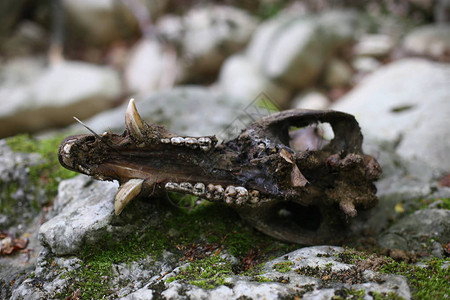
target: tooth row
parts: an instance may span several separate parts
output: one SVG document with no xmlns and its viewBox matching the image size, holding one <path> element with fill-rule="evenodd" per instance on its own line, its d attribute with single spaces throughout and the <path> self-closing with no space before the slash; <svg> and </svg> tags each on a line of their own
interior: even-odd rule
<svg viewBox="0 0 450 300">
<path fill-rule="evenodd" d="M 192 149 L 200 148 L 201 150 L 206 151 L 210 150 L 212 146 L 212 142 L 210 138 L 206 137 L 195 138 L 191 137 L 172 137 L 171 139 L 167 138 L 161 139 L 161 143 L 168 144 L 170 144 L 178 146 L 186 146 Z"/>
<path fill-rule="evenodd" d="M 257 204 L 260 200 L 260 196 L 259 191 L 255 190 L 251 190 L 250 192 L 245 188 L 240 186 L 236 187 L 231 185 L 226 187 L 225 189 L 220 185 L 208 184 L 206 187 L 205 184 L 201 183 L 192 184 L 188 182 L 177 183 L 173 182 L 168 182 L 165 186 L 166 190 L 172 191 L 189 193 L 210 200 L 215 201 L 219 201 L 223 200 L 225 203 L 230 204 L 242 205 L 248 202 L 251 204 Z"/>
</svg>

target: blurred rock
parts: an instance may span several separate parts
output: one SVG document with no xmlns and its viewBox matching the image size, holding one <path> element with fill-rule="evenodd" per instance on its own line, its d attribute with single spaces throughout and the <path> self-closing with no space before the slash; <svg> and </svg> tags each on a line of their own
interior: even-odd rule
<svg viewBox="0 0 450 300">
<path fill-rule="evenodd" d="M 434 250 L 439 257 L 438 249 L 433 249 L 434 241 L 438 241 L 439 243 L 446 244 L 450 242 L 450 210 L 442 209 L 427 209 L 423 210 L 419 210 L 411 215 L 405 217 L 396 223 L 379 236 L 379 245 L 385 248 L 398 249 L 417 252 L 432 251 Z"/>
<path fill-rule="evenodd" d="M 355 55 L 361 56 L 365 56 L 382 57 L 388 56 L 394 47 L 394 41 L 390 36 L 381 34 L 368 34 L 361 37 L 357 44 L 355 45 L 354 50 Z"/>
<path fill-rule="evenodd" d="M 4 42 L 0 44 L 0 50 L 5 56 L 10 57 L 26 56 L 31 55 L 37 53 L 41 53 L 48 48 L 48 35 L 46 31 L 41 27 L 37 24 L 29 21 L 25 21 L 20 23 L 17 27 L 12 33 Z"/>
<path fill-rule="evenodd" d="M 239 134 L 245 120 L 241 118 L 236 124 L 232 124 L 233 120 L 241 115 L 245 115 L 243 104 L 219 92 L 215 91 L 199 86 L 180 86 L 169 90 L 160 91 L 149 95 L 136 97 L 136 105 L 140 114 L 144 120 L 150 123 L 164 124 L 174 133 L 196 136 L 211 135 L 220 135 L 228 125 L 232 125 L 236 126 L 236 135 Z M 120 133 L 125 130 L 125 126 L 124 121 L 126 108 L 128 103 L 124 103 L 123 105 L 108 111 L 103 112 L 92 118 L 87 120 L 82 120 L 91 128 L 97 132 L 112 131 Z M 70 131 L 81 132 L 85 132 L 85 129 L 77 123 L 70 127 Z M 249 105 L 250 101 L 244 104 Z"/>
<path fill-rule="evenodd" d="M 352 79 L 353 72 L 350 66 L 345 62 L 341 60 L 337 59 L 332 59 L 327 65 L 325 71 L 324 79 L 324 83 L 327 87 L 332 88 L 345 87 L 349 85 Z"/>
<path fill-rule="evenodd" d="M 427 25 L 416 28 L 405 37 L 403 43 L 403 48 L 409 53 L 417 55 L 429 56 L 435 59 L 450 61 L 450 24 L 435 24 L 431 25 Z"/>
<path fill-rule="evenodd" d="M 266 22 L 259 27 L 247 49 L 247 55 L 258 67 L 263 74 L 273 80 L 278 80 L 293 88 L 304 88 L 314 83 L 326 62 L 338 49 L 351 44 L 355 36 L 355 27 L 358 21 L 358 14 L 353 11 L 330 11 L 320 15 L 302 16 L 298 17 L 280 16 Z"/>
<path fill-rule="evenodd" d="M 66 125 L 72 123 L 72 116 L 83 118 L 93 115 L 113 105 L 113 101 L 119 97 L 121 92 L 119 76 L 115 71 L 107 67 L 102 67 L 79 62 L 65 62 L 45 68 L 41 60 L 32 61 L 20 59 L 9 63 L 0 72 L 0 104 L 0 136 L 4 137 L 23 132 L 36 132 L 46 128 Z M 23 70 L 20 66 L 26 66 Z"/>
<path fill-rule="evenodd" d="M 0 38 L 8 36 L 11 31 L 13 27 L 17 22 L 21 16 L 22 11 L 27 3 L 27 0 L 4 0 L 0 2 L 0 17 L 1 21 L 0 30 Z"/>
<path fill-rule="evenodd" d="M 308 91 L 299 95 L 295 97 L 292 103 L 292 108 L 305 109 L 322 110 L 327 109 L 330 103 L 329 99 L 322 93 L 321 92 L 312 90 L 313 91 Z"/>
<path fill-rule="evenodd" d="M 448 105 L 448 96 L 450 92 L 450 65 L 432 62 L 420 59 L 405 59 L 390 64 L 379 69 L 367 77 L 352 91 L 333 105 L 332 109 L 348 112 L 356 116 L 366 139 L 377 141 L 378 145 L 385 143 L 395 145 L 396 152 L 403 158 L 407 160 L 421 161 L 430 167 L 442 172 L 450 170 L 450 162 L 447 158 L 450 151 L 450 139 L 441 138 L 450 135 L 450 105 Z"/>
<path fill-rule="evenodd" d="M 353 60 L 352 65 L 352 66 L 357 72 L 364 73 L 369 73 L 374 71 L 379 67 L 381 66 L 381 63 L 376 59 L 372 57 L 357 57 Z"/>
<path fill-rule="evenodd" d="M 440 23 L 446 23 L 450 22 L 450 1 L 448 0 L 437 0 L 434 6 L 434 20 Z"/>
<path fill-rule="evenodd" d="M 286 88 L 275 82 L 263 76 L 258 70 L 254 63 L 245 56 L 241 55 L 235 55 L 227 59 L 222 67 L 219 78 L 219 88 L 223 93 L 240 100 L 244 104 L 249 103 L 255 99 L 263 93 L 280 107 L 288 107 L 288 103 L 290 95 L 290 91 Z"/>
<path fill-rule="evenodd" d="M 166 87 L 167 80 L 165 79 L 169 73 L 174 72 L 172 77 L 176 77 L 177 71 L 175 66 L 171 66 L 164 48 L 157 40 L 151 39 L 141 39 L 133 48 L 127 65 L 125 69 L 125 81 L 129 94 L 143 94 Z"/>
<path fill-rule="evenodd" d="M 114 41 L 137 35 L 139 30 L 138 26 L 138 22 L 128 7 L 120 1 L 110 0 L 95 1 L 85 0 L 62 0 L 67 17 L 67 36 L 70 42 L 74 44 L 86 43 L 90 45 L 96 45 L 101 46 L 106 45 Z"/>
<path fill-rule="evenodd" d="M 177 19 L 170 15 L 168 20 L 163 19 L 159 22 L 158 29 L 160 34 L 165 38 L 173 42 L 177 45 L 185 72 L 181 76 L 180 81 L 190 80 L 193 76 L 216 73 L 219 69 L 221 64 L 227 56 L 240 50 L 246 45 L 256 27 L 257 23 L 256 19 L 251 16 L 244 11 L 234 7 L 226 6 L 209 5 L 204 7 L 195 7 L 177 20 Z"/>
</svg>

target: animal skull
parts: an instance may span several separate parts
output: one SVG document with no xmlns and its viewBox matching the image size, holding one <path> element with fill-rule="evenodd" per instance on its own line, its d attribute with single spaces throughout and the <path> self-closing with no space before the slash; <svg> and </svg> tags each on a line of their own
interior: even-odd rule
<svg viewBox="0 0 450 300">
<path fill-rule="evenodd" d="M 373 157 L 363 154 L 361 147 L 362 137 L 359 126 L 352 115 L 335 111 L 287 110 L 265 117 L 249 126 L 236 138 L 218 145 L 215 136 L 192 137 L 173 134 L 163 126 L 145 123 L 139 116 L 133 98 L 129 104 L 125 115 L 126 131 L 121 135 L 111 133 L 70 136 L 64 139 L 59 149 L 59 159 L 61 164 L 68 169 L 89 175 L 100 180 L 117 180 L 121 185 L 115 197 L 115 213 L 120 214 L 127 204 L 138 196 L 148 196 L 156 189 L 191 194 L 210 201 L 224 203 L 237 211 L 242 218 L 261 231 L 278 239 L 307 245 L 323 243 L 339 243 L 344 236 L 347 219 L 357 216 L 357 209 L 369 209 L 377 204 L 376 189 L 373 183 L 381 175 L 381 167 Z M 322 148 L 295 149 L 288 129 L 294 127 L 302 128 L 319 122 L 329 123 L 334 131 L 334 138 Z M 305 141 L 312 136 L 303 130 L 299 137 Z"/>
</svg>

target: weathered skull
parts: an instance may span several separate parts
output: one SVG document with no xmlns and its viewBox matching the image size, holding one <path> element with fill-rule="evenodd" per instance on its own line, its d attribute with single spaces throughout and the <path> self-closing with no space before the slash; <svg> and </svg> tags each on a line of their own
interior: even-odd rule
<svg viewBox="0 0 450 300">
<path fill-rule="evenodd" d="M 344 236 L 348 217 L 355 217 L 358 208 L 367 209 L 377 205 L 376 189 L 373 183 L 381 173 L 381 168 L 374 158 L 361 152 L 362 137 L 359 126 L 353 116 L 341 112 L 331 111 L 289 110 L 270 115 L 250 125 L 236 138 L 217 146 L 216 136 L 192 137 L 175 135 L 160 125 L 150 125 L 142 121 L 131 99 L 125 116 L 126 130 L 122 135 L 111 133 L 71 136 L 64 139 L 59 150 L 59 162 L 66 168 L 92 176 L 100 180 L 119 180 L 120 186 L 115 198 L 115 212 L 119 215 L 129 201 L 138 196 L 147 196 L 159 189 L 190 194 L 215 202 L 221 202 L 235 209 L 242 218 L 261 231 L 278 239 L 307 245 L 323 243 L 339 243 Z M 334 132 L 334 138 L 321 148 L 309 145 L 306 149 L 295 149 L 295 145 L 308 143 L 311 138 L 319 138 L 311 130 L 303 128 L 293 144 L 289 130 L 293 127 L 302 128 L 319 122 L 330 124 Z"/>
</svg>

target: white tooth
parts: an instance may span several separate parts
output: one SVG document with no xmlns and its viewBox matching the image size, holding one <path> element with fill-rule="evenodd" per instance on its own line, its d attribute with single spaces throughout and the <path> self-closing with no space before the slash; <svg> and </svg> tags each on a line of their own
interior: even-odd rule
<svg viewBox="0 0 450 300">
<path fill-rule="evenodd" d="M 234 199 L 231 197 L 227 197 L 226 196 L 225 201 L 227 204 L 232 204 Z"/>
<path fill-rule="evenodd" d="M 196 138 L 185 138 L 185 142 L 186 146 L 190 147 L 190 148 L 194 149 L 198 147 L 198 142 Z"/>
<path fill-rule="evenodd" d="M 115 197 L 115 215 L 119 215 L 128 203 L 138 195 L 141 191 L 144 180 L 140 179 L 131 179 L 126 182 L 126 183 L 121 185 Z"/>
<path fill-rule="evenodd" d="M 244 203 L 248 200 L 248 190 L 246 188 L 242 187 L 236 187 L 237 196 L 236 200 L 236 204 L 240 205 Z"/>
<path fill-rule="evenodd" d="M 89 175 L 91 174 L 90 170 L 80 165 L 78 165 L 78 169 L 84 173 L 84 174 Z"/>
<path fill-rule="evenodd" d="M 255 204 L 259 202 L 259 198 L 257 197 L 252 197 L 251 199 L 250 197 L 250 202 L 253 204 Z"/>
<path fill-rule="evenodd" d="M 255 190 L 251 190 L 249 194 L 250 200 L 250 202 L 254 204 L 258 203 L 260 199 L 259 200 L 259 195 L 260 195 L 259 191 Z"/>
<path fill-rule="evenodd" d="M 171 138 L 171 142 L 174 146 L 175 145 L 179 146 L 184 145 L 185 139 L 182 137 L 173 137 Z"/>
<path fill-rule="evenodd" d="M 179 188 L 180 186 L 180 189 L 188 191 L 193 191 L 193 187 L 191 183 L 187 182 L 182 182 L 184 183 L 180 183 Z"/>
<path fill-rule="evenodd" d="M 166 144 L 172 143 L 171 142 L 171 140 L 167 138 L 163 138 L 165 139 L 161 139 L 161 143 Z"/>
<path fill-rule="evenodd" d="M 194 189 L 193 193 L 198 196 L 201 196 L 205 194 L 205 185 L 202 183 L 196 183 L 194 187 Z"/>
<path fill-rule="evenodd" d="M 167 182 L 165 185 L 165 189 L 170 190 L 175 190 L 179 189 L 179 187 L 177 183 L 171 182 Z"/>
<path fill-rule="evenodd" d="M 248 190 L 246 188 L 242 187 L 236 187 L 237 196 L 239 197 L 248 198 Z"/>
<path fill-rule="evenodd" d="M 224 190 L 222 186 L 221 185 L 218 185 L 214 186 L 214 200 L 221 200 L 223 197 Z"/>
<path fill-rule="evenodd" d="M 229 187 L 228 185 L 225 191 L 225 196 L 228 197 L 234 197 L 236 194 L 236 188 L 234 186 L 230 185 Z"/>
<path fill-rule="evenodd" d="M 215 190 L 215 186 L 212 184 L 208 184 L 207 189 L 206 197 L 207 199 L 211 199 L 213 196 Z"/>
<path fill-rule="evenodd" d="M 64 145 L 63 149 L 66 154 L 70 154 L 70 151 L 73 144 L 71 143 L 67 143 L 69 144 Z"/>
<path fill-rule="evenodd" d="M 136 106 L 133 97 L 129 102 L 126 113 L 125 120 L 126 127 L 128 131 L 131 135 L 139 140 L 143 139 L 144 137 L 143 133 L 142 132 L 144 124 L 136 108 Z"/>
<path fill-rule="evenodd" d="M 207 151 L 211 149 L 211 139 L 209 138 L 202 137 L 198 138 L 199 147 L 204 151 Z"/>
</svg>

